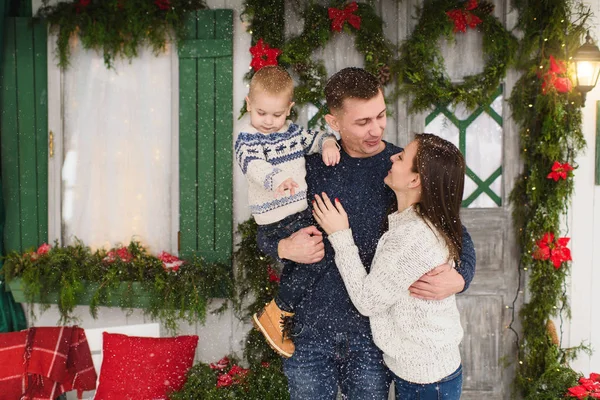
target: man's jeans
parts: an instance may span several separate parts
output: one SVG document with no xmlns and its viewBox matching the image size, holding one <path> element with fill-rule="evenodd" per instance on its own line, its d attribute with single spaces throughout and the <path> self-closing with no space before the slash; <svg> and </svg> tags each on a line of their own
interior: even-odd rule
<svg viewBox="0 0 600 400">
<path fill-rule="evenodd" d="M 437 382 L 428 384 L 418 384 L 405 381 L 394 374 L 394 382 L 395 386 L 396 400 L 459 400 L 461 395 L 462 387 L 462 365 L 457 370 L 445 378 Z"/>
<path fill-rule="evenodd" d="M 283 260 L 283 268 L 280 281 L 278 294 L 275 301 L 279 308 L 288 312 L 294 312 L 295 307 L 305 297 L 306 293 L 321 277 L 326 268 L 325 258 L 319 262 L 314 264 L 298 264 L 289 260 Z M 261 242 L 268 240 L 277 242 L 282 239 L 286 238 L 297 231 L 315 223 L 309 208 L 303 211 L 287 217 L 280 221 L 271 224 L 258 226 L 258 235 L 259 249 L 261 246 Z"/>
<path fill-rule="evenodd" d="M 355 400 L 387 400 L 391 381 L 391 375 L 382 358 L 382 353 L 375 345 L 370 335 L 357 333 L 351 334 L 320 335 L 314 334 L 309 335 L 301 333 L 294 340 L 296 347 L 294 354 L 291 358 L 284 360 L 284 371 L 287 377 L 291 400 L 336 400 L 339 386 L 344 399 Z"/>
</svg>

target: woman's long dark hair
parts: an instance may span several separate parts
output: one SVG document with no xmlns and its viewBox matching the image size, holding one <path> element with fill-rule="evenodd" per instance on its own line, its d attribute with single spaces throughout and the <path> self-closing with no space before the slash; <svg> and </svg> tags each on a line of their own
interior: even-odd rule
<svg viewBox="0 0 600 400">
<path fill-rule="evenodd" d="M 462 249 L 462 224 L 460 218 L 460 211 L 464 188 L 465 160 L 459 149 L 450 142 L 432 134 L 423 133 L 415 136 L 417 144 L 417 151 L 412 170 L 420 175 L 421 185 L 421 198 L 417 208 L 420 215 L 430 221 L 441 233 L 447 243 L 452 259 L 459 260 Z"/>
</svg>

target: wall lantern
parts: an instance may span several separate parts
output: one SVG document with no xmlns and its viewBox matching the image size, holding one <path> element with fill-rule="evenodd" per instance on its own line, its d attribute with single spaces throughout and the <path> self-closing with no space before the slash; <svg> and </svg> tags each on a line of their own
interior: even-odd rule
<svg viewBox="0 0 600 400">
<path fill-rule="evenodd" d="M 600 50 L 593 42 L 588 30 L 586 37 L 586 42 L 580 47 L 576 51 L 572 58 L 575 63 L 576 69 L 576 89 L 582 94 L 582 107 L 585 106 L 586 93 L 590 91 L 596 86 L 600 72 Z"/>
</svg>

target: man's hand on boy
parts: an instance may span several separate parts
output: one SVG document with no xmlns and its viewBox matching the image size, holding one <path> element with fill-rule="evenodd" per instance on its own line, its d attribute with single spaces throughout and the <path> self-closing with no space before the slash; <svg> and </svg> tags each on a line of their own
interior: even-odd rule
<svg viewBox="0 0 600 400">
<path fill-rule="evenodd" d="M 324 256 L 324 246 L 322 233 L 314 226 L 308 226 L 297 231 L 287 238 L 280 240 L 278 244 L 278 254 L 279 258 L 293 261 L 302 264 L 311 264 L 320 261 Z"/>
<path fill-rule="evenodd" d="M 340 152 L 337 143 L 334 139 L 328 139 L 323 142 L 322 147 L 322 158 L 325 165 L 330 166 L 334 166 L 338 164 L 340 160 Z"/>
<path fill-rule="evenodd" d="M 289 178 L 285 180 L 276 188 L 275 192 L 275 196 L 278 197 L 286 195 L 285 191 L 287 190 L 289 191 L 289 195 L 294 195 L 295 193 L 295 189 L 299 187 L 299 185 L 292 179 L 294 178 Z"/>
<path fill-rule="evenodd" d="M 422 276 L 408 288 L 412 297 L 427 300 L 439 300 L 444 299 L 463 290 L 465 283 L 464 279 L 450 264 L 446 263 L 435 268 Z"/>
</svg>

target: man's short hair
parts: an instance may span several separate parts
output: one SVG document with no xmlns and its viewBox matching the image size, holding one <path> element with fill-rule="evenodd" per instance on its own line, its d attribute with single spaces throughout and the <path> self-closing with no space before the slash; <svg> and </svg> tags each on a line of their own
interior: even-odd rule
<svg viewBox="0 0 600 400">
<path fill-rule="evenodd" d="M 287 71 L 283 68 L 279 66 L 274 65 L 272 66 L 265 66 L 258 70 L 251 79 L 248 96 L 252 99 L 252 95 L 256 90 L 261 90 L 271 95 L 288 94 L 292 101 L 294 85 L 293 80 Z"/>
<path fill-rule="evenodd" d="M 341 70 L 331 76 L 326 85 L 325 90 L 325 94 L 328 107 L 331 110 L 336 110 L 342 108 L 344 100 L 348 98 L 354 98 L 366 100 L 372 99 L 379 93 L 381 86 L 378 79 L 373 75 L 362 68 L 353 67 L 349 67 Z"/>
</svg>

